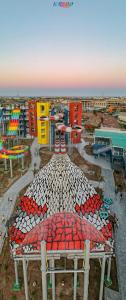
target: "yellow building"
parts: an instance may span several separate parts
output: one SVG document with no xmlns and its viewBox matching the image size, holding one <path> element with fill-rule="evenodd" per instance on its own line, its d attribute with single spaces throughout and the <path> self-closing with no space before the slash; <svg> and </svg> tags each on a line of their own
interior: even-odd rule
<svg viewBox="0 0 126 300">
<path fill-rule="evenodd" d="M 49 144 L 49 122 L 48 118 L 47 120 L 42 120 L 42 117 L 49 117 L 50 103 L 48 102 L 38 102 L 37 105 L 37 122 L 38 138 L 38 143 L 41 144 Z"/>
</svg>

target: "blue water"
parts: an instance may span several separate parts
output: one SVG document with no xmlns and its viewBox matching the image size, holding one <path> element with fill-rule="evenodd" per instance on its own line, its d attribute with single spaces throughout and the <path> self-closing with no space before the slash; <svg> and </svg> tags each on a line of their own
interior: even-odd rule
<svg viewBox="0 0 126 300">
<path fill-rule="evenodd" d="M 111 131 L 101 130 L 100 131 L 96 129 L 95 132 L 95 136 L 98 137 L 104 137 L 111 138 L 112 142 L 112 145 L 115 146 L 122 147 L 126 149 L 126 131 L 116 132 L 109 130 Z"/>
</svg>

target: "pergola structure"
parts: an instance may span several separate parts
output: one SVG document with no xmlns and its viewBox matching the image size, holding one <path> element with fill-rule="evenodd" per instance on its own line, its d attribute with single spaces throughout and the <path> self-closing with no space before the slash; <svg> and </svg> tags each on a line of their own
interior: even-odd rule
<svg viewBox="0 0 126 300">
<path fill-rule="evenodd" d="M 55 300 L 56 296 L 55 275 L 59 273 L 73 273 L 74 277 L 74 281 L 73 300 L 76 300 L 77 290 L 77 277 L 78 273 L 84 273 L 84 284 L 83 299 L 86 300 L 88 299 L 89 271 L 90 269 L 90 259 L 96 258 L 100 259 L 101 263 L 101 278 L 99 296 L 99 300 L 102 300 L 103 295 L 103 291 L 105 270 L 105 263 L 108 258 L 108 268 L 107 277 L 109 281 L 110 275 L 110 267 L 111 261 L 112 251 L 109 247 L 104 251 L 97 251 L 96 244 L 104 244 L 105 246 L 106 241 L 102 233 L 99 231 L 85 219 L 82 219 L 78 216 L 72 213 L 63 212 L 55 214 L 44 221 L 40 222 L 25 238 L 20 246 L 16 252 L 15 262 L 16 280 L 18 285 L 17 261 L 22 260 L 23 266 L 24 283 L 25 291 L 25 299 L 29 300 L 28 284 L 27 277 L 27 266 L 29 261 L 34 260 L 41 260 L 42 286 L 42 299 L 47 300 L 47 274 L 50 274 L 50 278 L 52 285 L 52 299 Z M 60 257 L 64 257 L 68 259 L 72 259 L 74 262 L 74 269 L 66 269 L 60 270 L 55 267 L 55 260 L 62 258 Z M 78 259 L 82 259 L 84 263 L 83 264 L 83 268 L 78 268 Z M 47 261 L 49 262 L 47 265 Z"/>
<path fill-rule="evenodd" d="M 55 153 L 50 161 L 35 177 L 34 181 L 28 188 L 21 200 L 19 206 L 16 219 L 10 230 L 11 244 L 11 249 L 14 260 L 16 280 L 16 285 L 18 288 L 18 261 L 22 261 L 23 267 L 25 294 L 25 299 L 29 300 L 28 284 L 27 280 L 28 262 L 32 260 L 41 260 L 42 284 L 42 299 L 47 300 L 47 274 L 50 274 L 50 279 L 52 283 L 52 299 L 56 300 L 55 277 L 57 273 L 73 273 L 74 279 L 74 283 L 73 300 L 76 300 L 77 286 L 77 276 L 79 272 L 84 273 L 84 288 L 83 299 L 88 300 L 89 271 L 90 267 L 90 259 L 99 258 L 101 267 L 101 279 L 99 295 L 99 300 L 102 300 L 103 296 L 104 277 L 106 260 L 108 261 L 107 281 L 110 277 L 111 261 L 111 257 L 113 253 L 112 247 L 113 243 L 112 236 L 112 225 L 108 219 L 101 218 L 100 213 L 103 208 L 103 203 L 96 191 L 89 183 L 82 170 L 72 163 L 66 153 L 64 140 L 56 141 Z M 66 269 L 62 270 L 57 269 L 55 265 L 55 260 L 63 257 L 74 260 L 74 268 L 69 270 Z M 78 269 L 78 259 L 83 259 L 83 268 Z M 47 261 L 49 262 L 47 266 Z"/>
</svg>

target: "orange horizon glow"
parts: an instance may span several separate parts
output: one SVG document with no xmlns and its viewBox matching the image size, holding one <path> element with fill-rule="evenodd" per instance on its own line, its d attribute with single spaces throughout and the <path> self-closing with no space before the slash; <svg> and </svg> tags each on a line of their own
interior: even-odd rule
<svg viewBox="0 0 126 300">
<path fill-rule="evenodd" d="M 14 75 L 10 77 L 6 75 L 6 78 L 3 77 L 0 81 L 0 87 L 2 88 L 6 88 L 21 87 L 28 88 L 32 87 L 37 88 L 41 87 L 42 88 L 70 88 L 79 88 L 102 87 L 126 87 L 126 81 L 124 77 L 123 79 L 121 75 L 119 79 L 119 77 L 115 75 L 110 78 L 106 75 L 103 76 L 100 74 L 96 76 L 91 75 L 87 76 L 77 76 L 68 74 L 64 76 L 57 76 L 50 76 L 52 77 L 42 75 L 41 77 L 36 75 L 35 78 L 32 73 L 31 76 L 26 75 L 22 76 L 20 75 L 14 76 Z"/>
<path fill-rule="evenodd" d="M 96 67 L 96 65 L 92 66 L 88 65 L 84 67 L 76 64 L 72 65 L 68 64 L 68 69 L 67 64 L 56 66 L 55 67 L 53 63 L 52 66 L 47 68 L 44 65 L 44 68 L 40 67 L 34 65 L 29 67 L 23 66 L 19 68 L 13 67 L 15 68 L 6 68 L 1 70 L 0 77 L 0 87 L 43 87 L 48 88 L 48 87 L 52 88 L 69 87 L 92 87 L 90 86 L 97 87 L 115 87 L 117 86 L 122 87 L 126 87 L 126 69 L 111 68 L 107 68 L 103 65 L 101 69 Z"/>
</svg>

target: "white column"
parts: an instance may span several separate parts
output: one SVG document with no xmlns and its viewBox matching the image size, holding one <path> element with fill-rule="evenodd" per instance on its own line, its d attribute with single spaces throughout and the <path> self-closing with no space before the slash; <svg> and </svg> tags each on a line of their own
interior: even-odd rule
<svg viewBox="0 0 126 300">
<path fill-rule="evenodd" d="M 84 273 L 84 293 L 83 300 L 88 300 L 88 292 L 89 278 L 89 274 L 90 266 L 89 262 L 90 256 L 90 242 L 91 241 L 87 240 L 83 243 L 85 243 L 85 258 Z"/>
<path fill-rule="evenodd" d="M 49 268 L 51 271 L 52 267 L 52 260 L 50 258 L 49 263 Z M 52 284 L 52 274 L 50 272 L 49 277 L 50 275 L 49 279 L 51 284 Z"/>
<path fill-rule="evenodd" d="M 12 160 L 10 158 L 10 176 L 12 179 L 13 175 L 13 171 L 12 164 Z"/>
<path fill-rule="evenodd" d="M 5 171 L 7 171 L 7 159 L 5 157 L 4 162 Z"/>
<path fill-rule="evenodd" d="M 104 281 L 105 267 L 106 258 L 105 255 L 102 259 L 101 271 L 101 275 L 100 288 L 99 296 L 99 300 L 102 300 L 103 298 L 103 293 Z"/>
<path fill-rule="evenodd" d="M 47 242 L 43 241 L 41 243 L 41 263 L 42 279 L 42 292 L 43 300 L 47 300 L 47 282 L 46 267 L 46 243 Z"/>
<path fill-rule="evenodd" d="M 24 256 L 23 258 L 23 269 L 24 281 L 25 295 L 25 300 L 29 300 L 28 293 L 28 289 L 27 274 L 27 269 L 26 260 Z"/>
<path fill-rule="evenodd" d="M 111 280 L 110 279 L 111 265 L 111 257 L 108 258 L 108 263 L 107 276 L 107 281 Z"/>
<path fill-rule="evenodd" d="M 74 275 L 74 291 L 73 300 L 76 300 L 77 286 L 77 272 L 75 272 Z M 77 257 L 75 257 L 74 260 L 74 270 L 77 270 L 77 263 L 78 265 Z"/>
<path fill-rule="evenodd" d="M 18 274 L 17 261 L 14 260 L 14 264 L 15 274 L 15 282 L 17 286 L 19 283 Z"/>
<path fill-rule="evenodd" d="M 24 170 L 24 157 L 22 157 L 21 160 L 22 170 Z"/>
<path fill-rule="evenodd" d="M 52 273 L 52 300 L 55 300 L 56 299 L 55 286 L 55 273 Z M 51 266 L 53 270 L 55 267 L 55 262 L 53 258 L 51 261 Z"/>
</svg>

